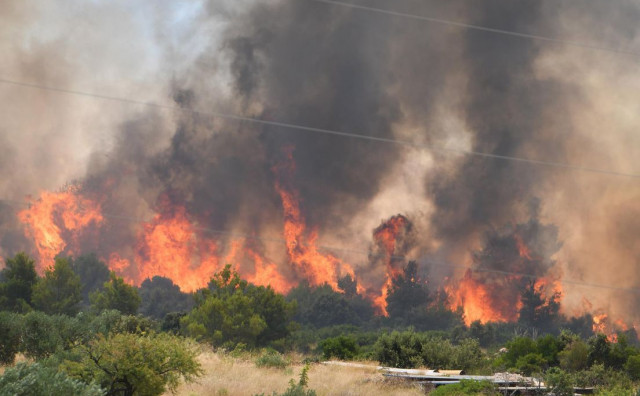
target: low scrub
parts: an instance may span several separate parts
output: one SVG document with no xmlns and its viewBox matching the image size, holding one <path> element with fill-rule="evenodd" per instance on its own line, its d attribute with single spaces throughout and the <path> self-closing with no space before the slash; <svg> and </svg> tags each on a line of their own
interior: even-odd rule
<svg viewBox="0 0 640 396">
<path fill-rule="evenodd" d="M 255 363 L 257 367 L 284 369 L 290 365 L 290 361 L 281 354 L 276 351 L 270 350 L 264 353 L 256 359 Z"/>
</svg>

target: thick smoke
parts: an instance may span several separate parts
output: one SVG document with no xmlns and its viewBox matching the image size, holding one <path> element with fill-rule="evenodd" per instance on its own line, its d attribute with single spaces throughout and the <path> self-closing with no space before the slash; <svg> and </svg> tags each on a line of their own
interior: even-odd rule
<svg viewBox="0 0 640 396">
<path fill-rule="evenodd" d="M 545 246 L 553 260 L 521 269 L 542 276 L 554 265 L 563 267 L 566 278 L 631 287 L 640 285 L 637 273 L 640 187 L 636 179 L 434 151 L 212 117 L 207 112 L 235 113 L 262 119 L 463 150 L 552 161 L 637 174 L 640 150 L 637 60 L 626 55 L 391 16 L 304 0 L 261 2 L 202 2 L 183 9 L 164 1 L 133 7 L 125 2 L 78 3 L 65 12 L 42 5 L 1 5 L 0 10 L 9 23 L 0 25 L 2 51 L 13 55 L 2 59 L 3 72 L 18 80 L 172 104 L 177 109 L 166 111 L 3 85 L 0 93 L 6 113 L 0 124 L 2 182 L 0 188 L 5 198 L 16 200 L 77 180 L 87 195 L 101 203 L 107 221 L 98 235 L 85 240 L 86 249 L 135 257 L 131 242 L 139 231 L 138 222 L 163 209 L 162 199 L 184 206 L 197 226 L 277 239 L 282 229 L 282 209 L 272 169 L 281 159 L 284 146 L 293 146 L 296 171 L 289 183 L 298 190 L 307 224 L 318 229 L 321 241 L 365 252 L 351 261 L 366 274 L 374 274 L 367 256 L 372 230 L 395 213 L 405 213 L 413 224 L 411 255 L 428 260 L 437 258 L 441 275 L 451 275 L 455 268 L 473 264 L 489 230 L 502 230 L 513 224 L 555 224 L 562 246 Z M 537 35 L 640 51 L 637 22 L 640 6 L 629 0 L 610 5 L 599 1 L 400 1 L 357 2 L 369 6 Z M 635 312 L 636 299 L 622 293 L 566 286 L 566 309 L 580 309 L 583 295 L 621 315 Z M 0 206 L 2 254 L 29 247 L 18 224 L 7 213 L 13 205 Z M 267 243 L 256 248 L 274 259 L 285 259 L 280 245 Z M 530 243 L 546 238 L 550 229 L 531 226 L 525 230 Z"/>
</svg>

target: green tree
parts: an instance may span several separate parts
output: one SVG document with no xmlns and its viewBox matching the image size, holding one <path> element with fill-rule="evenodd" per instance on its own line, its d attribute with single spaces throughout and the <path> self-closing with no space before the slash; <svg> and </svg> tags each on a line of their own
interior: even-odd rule
<svg viewBox="0 0 640 396">
<path fill-rule="evenodd" d="M 98 312 L 105 310 L 117 310 L 124 314 L 132 315 L 137 313 L 141 300 L 137 290 L 134 286 L 129 285 L 125 283 L 123 278 L 117 276 L 115 272 L 111 272 L 108 281 L 104 283 L 102 290 L 93 291 L 90 295 L 91 305 L 94 310 Z"/>
<path fill-rule="evenodd" d="M 525 356 L 529 354 L 534 354 L 538 352 L 537 346 L 535 341 L 530 338 L 526 337 L 517 337 L 512 340 L 506 344 L 507 352 L 502 356 L 502 360 L 504 364 L 507 369 L 512 368 L 516 368 L 517 363 L 518 359 Z"/>
<path fill-rule="evenodd" d="M 559 396 L 574 396 L 574 383 L 573 379 L 569 374 L 557 367 L 551 367 L 545 374 L 544 378 L 545 382 L 552 391 L 554 395 Z"/>
<path fill-rule="evenodd" d="M 216 345 L 243 343 L 250 346 L 263 346 L 278 340 L 282 340 L 290 334 L 291 319 L 295 310 L 296 304 L 286 302 L 283 296 L 276 293 L 269 287 L 257 287 L 241 279 L 238 274 L 227 265 L 225 269 L 214 275 L 207 288 L 196 294 L 196 305 L 192 311 L 182 318 L 181 322 L 188 334 Z"/>
<path fill-rule="evenodd" d="M 30 364 L 21 363 L 14 367 L 8 368 L 0 378 L 0 396 L 71 396 L 103 396 L 105 393 L 101 388 L 93 384 L 89 385 L 81 381 L 69 377 L 64 373 L 42 365 L 38 363 Z"/>
<path fill-rule="evenodd" d="M 74 272 L 80 277 L 82 288 L 82 299 L 83 305 L 88 307 L 90 305 L 90 301 L 89 297 L 91 292 L 101 289 L 105 283 L 109 280 L 110 271 L 106 264 L 102 261 L 98 259 L 94 253 L 87 255 L 82 255 L 75 258 L 69 258 L 70 265 Z"/>
<path fill-rule="evenodd" d="M 558 355 L 559 364 L 562 369 L 572 372 L 575 372 L 586 369 L 588 366 L 589 349 L 585 342 L 578 338 L 565 347 Z"/>
<path fill-rule="evenodd" d="M 21 337 L 23 329 L 22 317 L 16 313 L 4 312 L 0 312 L 0 364 L 6 365 L 13 364 L 16 355 L 21 349 Z"/>
<path fill-rule="evenodd" d="M 189 383 L 202 374 L 201 367 L 196 358 L 198 354 L 196 347 L 186 340 L 166 333 L 152 334 L 146 336 L 128 333 L 120 333 L 105 337 L 101 336 L 78 349 L 82 357 L 77 361 L 65 361 L 61 367 L 68 375 L 88 383 L 95 382 L 108 391 L 106 395 L 143 396 L 161 395 L 168 390 L 174 392 L 182 379 Z"/>
<path fill-rule="evenodd" d="M 400 321 L 404 323 L 411 323 L 413 317 L 417 311 L 426 309 L 431 299 L 426 283 L 418 274 L 418 264 L 414 261 L 410 261 L 404 269 L 402 273 L 393 278 L 389 293 L 386 299 L 389 318 L 393 321 Z"/>
<path fill-rule="evenodd" d="M 560 298 L 560 294 L 556 293 L 547 299 L 544 294 L 544 290 L 539 290 L 535 288 L 535 283 L 532 279 L 524 288 L 521 294 L 521 298 L 522 306 L 519 311 L 519 317 L 518 322 L 525 326 L 540 329 L 546 331 L 553 331 L 559 320 Z"/>
<path fill-rule="evenodd" d="M 640 380 L 640 355 L 634 355 L 629 357 L 624 367 L 627 373 L 632 380 L 636 381 Z"/>
<path fill-rule="evenodd" d="M 33 288 L 36 283 L 38 278 L 35 268 L 34 260 L 24 253 L 18 253 L 12 258 L 6 259 L 6 265 L 0 274 L 0 309 L 18 312 L 26 312 L 30 310 L 32 303 L 32 296 Z"/>
<path fill-rule="evenodd" d="M 172 280 L 168 278 L 155 276 L 151 279 L 147 279 L 143 281 L 139 289 L 141 303 L 139 310 L 143 315 L 152 317 L 158 319 L 163 319 L 168 313 L 182 312 L 186 312 L 192 309 L 194 303 L 192 295 L 182 292 L 178 286 L 174 284 Z"/>
<path fill-rule="evenodd" d="M 86 337 L 90 336 L 80 322 L 78 318 L 74 318 L 64 315 L 47 315 L 42 312 L 36 311 L 32 311 L 24 316 L 22 321 L 21 348 L 27 357 L 38 359 L 43 359 L 61 351 L 68 350 L 83 341 Z"/>
<path fill-rule="evenodd" d="M 78 312 L 81 299 L 81 284 L 79 276 L 74 273 L 67 259 L 63 258 L 56 258 L 54 266 L 46 270 L 43 278 L 38 281 L 34 287 L 33 292 L 33 303 L 36 308 L 48 314 L 59 314 L 74 315 Z"/>
</svg>

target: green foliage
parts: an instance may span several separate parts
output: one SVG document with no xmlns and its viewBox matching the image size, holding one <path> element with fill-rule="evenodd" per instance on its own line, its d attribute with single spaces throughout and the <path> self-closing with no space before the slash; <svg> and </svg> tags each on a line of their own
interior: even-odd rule
<svg viewBox="0 0 640 396">
<path fill-rule="evenodd" d="M 640 355 L 634 355 L 629 357 L 624 367 L 624 368 L 627 373 L 632 380 L 636 381 L 640 380 Z"/>
<path fill-rule="evenodd" d="M 542 372 L 543 368 L 546 364 L 546 361 L 541 354 L 537 353 L 529 353 L 529 354 L 519 357 L 515 364 L 515 368 L 521 373 L 528 376 L 533 374 Z"/>
<path fill-rule="evenodd" d="M 38 359 L 45 358 L 53 354 L 57 351 L 62 350 L 64 343 L 56 324 L 61 324 L 61 321 L 55 322 L 52 316 L 47 315 L 42 312 L 35 311 L 29 313 L 24 316 L 23 321 L 22 349 L 26 356 L 31 358 Z"/>
<path fill-rule="evenodd" d="M 536 289 L 534 280 L 530 280 L 521 293 L 521 298 L 522 306 L 519 311 L 519 317 L 518 322 L 527 327 L 536 328 L 545 331 L 551 331 L 555 330 L 554 325 L 559 323 L 560 294 L 556 293 L 547 299 L 544 294 L 544 290 Z"/>
<path fill-rule="evenodd" d="M 296 287 L 291 290 L 287 296 L 287 301 L 297 301 L 297 309 L 294 318 L 298 323 L 309 324 L 317 328 L 345 324 L 353 324 L 358 325 L 369 321 L 373 316 L 374 312 L 370 302 L 353 291 L 354 280 L 349 277 L 345 277 L 340 280 L 346 291 L 342 293 L 335 291 L 327 284 L 311 288 L 307 282 L 302 282 Z"/>
<path fill-rule="evenodd" d="M 375 345 L 375 358 L 383 365 L 393 367 L 408 368 L 412 368 L 420 366 L 424 363 L 422 357 L 424 337 L 419 334 L 412 331 L 399 332 L 395 331 L 390 334 L 384 334 L 380 336 Z"/>
<path fill-rule="evenodd" d="M 574 392 L 574 381 L 570 374 L 557 367 L 551 367 L 545 374 L 544 379 L 546 384 L 552 391 L 556 396 L 573 396 Z"/>
<path fill-rule="evenodd" d="M 628 387 L 619 385 L 614 387 L 598 389 L 594 395 L 601 396 L 637 396 L 638 392 Z"/>
<path fill-rule="evenodd" d="M 33 289 L 33 303 L 36 308 L 48 314 L 63 314 L 73 316 L 78 312 L 81 299 L 81 284 L 79 276 L 74 273 L 67 259 L 63 258 L 56 258 L 54 266 L 46 270 L 44 277 L 37 282 Z"/>
<path fill-rule="evenodd" d="M 0 274 L 0 309 L 16 312 L 27 312 L 31 309 L 33 288 L 36 283 L 38 278 L 35 268 L 34 260 L 24 253 L 18 253 L 12 258 L 6 259 L 6 265 Z"/>
<path fill-rule="evenodd" d="M 181 292 L 179 286 L 175 285 L 171 279 L 159 276 L 155 276 L 151 279 L 147 279 L 141 284 L 139 291 L 141 302 L 139 310 L 143 315 L 152 317 L 158 319 L 163 319 L 168 313 L 177 312 L 188 312 L 194 305 L 193 297 L 189 294 Z"/>
<path fill-rule="evenodd" d="M 6 365 L 13 364 L 16 355 L 21 349 L 21 336 L 23 329 L 22 317 L 18 314 L 7 312 L 0 312 L 0 364 Z"/>
<path fill-rule="evenodd" d="M 90 319 L 87 324 L 87 333 L 94 335 L 101 334 L 104 336 L 115 333 L 147 334 L 156 330 L 158 326 L 153 320 L 139 315 L 135 316 L 131 315 L 122 315 L 118 310 L 106 310 L 95 316 Z"/>
<path fill-rule="evenodd" d="M 499 364 L 508 369 L 512 369 L 516 368 L 518 359 L 530 354 L 534 354 L 538 352 L 537 346 L 535 341 L 528 337 L 516 337 L 506 344 L 507 352 L 501 356 L 497 364 Z"/>
<path fill-rule="evenodd" d="M 198 339 L 207 341 L 217 346 L 243 343 L 251 347 L 268 345 L 273 342 L 283 339 L 290 334 L 291 318 L 295 309 L 295 303 L 287 303 L 282 295 L 277 294 L 269 287 L 257 287 L 241 280 L 236 272 L 232 272 L 229 265 L 224 270 L 214 275 L 210 283 L 209 288 L 202 291 L 196 296 L 196 307 L 181 320 L 186 333 Z"/>
<path fill-rule="evenodd" d="M 421 278 L 418 273 L 418 267 L 416 261 L 410 261 L 406 266 L 401 274 L 392 279 L 392 283 L 386 300 L 387 304 L 387 310 L 390 319 L 396 321 L 398 320 L 404 323 L 408 323 L 417 310 L 424 310 L 429 304 L 431 297 L 426 285 L 426 281 Z"/>
<path fill-rule="evenodd" d="M 89 296 L 91 292 L 101 289 L 105 283 L 109 280 L 110 271 L 105 263 L 98 259 L 94 253 L 87 255 L 83 255 L 76 258 L 68 258 L 72 269 L 80 278 L 82 286 L 81 292 L 82 296 L 82 304 L 85 306 L 90 306 L 90 301 Z"/>
<path fill-rule="evenodd" d="M 99 384 L 111 394 L 122 394 L 126 396 L 139 395 L 151 396 L 163 394 L 166 390 L 174 391 L 182 378 L 189 383 L 203 373 L 196 359 L 198 353 L 194 345 L 183 339 L 169 334 L 151 334 L 146 336 L 128 333 L 120 333 L 105 337 L 101 335 L 87 344 L 79 347 L 80 357 L 79 361 L 66 361 L 61 368 L 72 377 L 77 378 L 87 383 L 95 382 Z"/>
<path fill-rule="evenodd" d="M 14 367 L 8 368 L 0 378 L 0 396 L 101 396 L 105 394 L 104 390 L 93 384 L 87 384 L 81 381 L 69 377 L 64 373 L 37 363 L 29 365 L 22 363 Z"/>
<path fill-rule="evenodd" d="M 359 346 L 353 338 L 341 335 L 341 336 L 326 339 L 321 342 L 319 346 L 322 352 L 324 360 L 328 360 L 334 357 L 341 360 L 352 360 L 359 352 Z"/>
<path fill-rule="evenodd" d="M 108 281 L 104 283 L 102 290 L 91 292 L 90 297 L 91 305 L 94 310 L 98 312 L 104 310 L 117 310 L 126 315 L 133 315 L 137 313 L 141 300 L 137 290 L 134 286 L 129 285 L 125 283 L 123 278 L 119 277 L 113 272 L 111 272 Z"/>
<path fill-rule="evenodd" d="M 404 332 L 394 332 L 380 336 L 375 346 L 375 357 L 381 364 L 393 367 L 410 368 L 424 366 L 434 369 L 455 369 L 468 370 L 480 366 L 484 357 L 477 340 L 469 339 L 462 340 L 457 346 L 450 341 L 437 336 L 431 336 L 411 331 Z"/>
<path fill-rule="evenodd" d="M 290 362 L 281 354 L 274 350 L 268 350 L 262 354 L 256 359 L 255 363 L 257 367 L 275 368 L 279 369 L 283 369 L 289 366 Z"/>
<path fill-rule="evenodd" d="M 429 393 L 430 396 L 454 396 L 477 395 L 496 396 L 500 395 L 495 385 L 489 381 L 484 381 L 462 380 L 460 383 L 442 386 Z"/>
<path fill-rule="evenodd" d="M 588 345 L 583 341 L 579 339 L 575 339 L 560 352 L 558 354 L 559 364 L 562 369 L 572 372 L 583 370 L 587 368 L 589 353 Z"/>
</svg>

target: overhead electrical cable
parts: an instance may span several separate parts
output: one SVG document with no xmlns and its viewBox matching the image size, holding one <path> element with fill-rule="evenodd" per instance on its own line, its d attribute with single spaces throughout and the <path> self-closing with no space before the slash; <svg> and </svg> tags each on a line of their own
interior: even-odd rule
<svg viewBox="0 0 640 396">
<path fill-rule="evenodd" d="M 581 166 L 562 162 L 542 160 L 483 152 L 451 148 L 414 142 L 406 140 L 380 137 L 344 131 L 340 131 L 278 121 L 268 120 L 247 116 L 235 114 L 210 111 L 202 111 L 138 100 L 55 87 L 0 78 L 0 83 L 23 87 L 43 90 L 57 93 L 82 96 L 143 106 L 166 110 L 170 110 L 236 121 L 241 121 L 263 125 L 307 132 L 351 138 L 404 146 L 416 149 L 421 149 L 435 152 L 474 156 L 523 163 L 533 165 L 545 166 L 592 173 L 631 178 L 640 178 L 640 174 L 627 172 Z"/>
<path fill-rule="evenodd" d="M 360 5 L 334 0 L 304 0 L 350 8 L 352 9 L 393 16 L 446 25 L 460 28 L 480 31 L 522 38 L 578 47 L 595 50 L 634 56 L 640 57 L 640 53 L 626 50 L 613 48 L 592 44 L 561 39 L 557 38 L 519 32 L 466 23 L 442 19 L 433 17 L 418 15 L 401 12 L 369 6 Z"/>
</svg>

